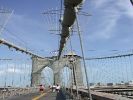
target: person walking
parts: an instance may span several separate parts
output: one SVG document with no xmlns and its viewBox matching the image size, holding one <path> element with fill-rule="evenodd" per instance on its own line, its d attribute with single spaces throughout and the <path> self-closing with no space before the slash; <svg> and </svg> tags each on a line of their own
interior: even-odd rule
<svg viewBox="0 0 133 100">
<path fill-rule="evenodd" d="M 56 89 L 57 92 L 61 91 L 60 90 L 60 85 L 57 84 Z"/>
<path fill-rule="evenodd" d="M 39 90 L 42 94 L 44 91 L 44 87 L 41 83 Z"/>
</svg>

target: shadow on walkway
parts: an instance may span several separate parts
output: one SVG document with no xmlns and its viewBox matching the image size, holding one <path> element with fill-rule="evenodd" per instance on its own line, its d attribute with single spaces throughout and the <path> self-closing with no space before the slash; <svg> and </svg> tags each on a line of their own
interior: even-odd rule
<svg viewBox="0 0 133 100">
<path fill-rule="evenodd" d="M 57 95 L 56 100 L 66 100 L 65 96 L 61 90 L 58 94 L 57 92 Z"/>
</svg>

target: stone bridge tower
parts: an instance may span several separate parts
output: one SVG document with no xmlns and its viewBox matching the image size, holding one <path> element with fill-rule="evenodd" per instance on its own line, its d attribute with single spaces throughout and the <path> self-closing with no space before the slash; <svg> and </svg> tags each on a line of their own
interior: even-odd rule
<svg viewBox="0 0 133 100">
<path fill-rule="evenodd" d="M 41 73 L 44 68 L 51 65 L 52 63 L 52 61 L 47 58 L 39 58 L 35 56 L 33 56 L 32 59 L 32 66 L 31 79 L 31 86 L 36 86 L 40 84 L 41 82 Z"/>
<path fill-rule="evenodd" d="M 54 83 L 56 84 L 60 84 L 61 80 L 59 79 L 61 79 L 60 74 L 61 69 L 65 67 L 66 66 L 70 68 L 72 70 L 75 65 L 75 70 L 76 76 L 74 77 L 73 75 L 72 78 L 73 85 L 75 85 L 75 81 L 77 81 L 77 85 L 79 86 L 83 86 L 83 79 L 81 65 L 81 57 L 77 55 L 73 52 L 71 52 L 69 53 L 66 55 L 65 55 L 61 58 L 59 59 L 61 60 L 56 60 L 57 56 L 56 58 L 54 57 L 51 58 L 53 59 L 46 58 L 44 59 L 36 57 L 32 57 L 32 66 L 31 81 L 31 86 L 36 86 L 40 84 L 41 82 L 41 73 L 44 68 L 48 66 L 49 67 L 53 70 L 54 76 Z"/>
</svg>

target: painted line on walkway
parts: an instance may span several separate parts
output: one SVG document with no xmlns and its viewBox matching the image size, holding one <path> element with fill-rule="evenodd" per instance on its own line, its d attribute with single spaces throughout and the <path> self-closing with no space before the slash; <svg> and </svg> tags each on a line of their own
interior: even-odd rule
<svg viewBox="0 0 133 100">
<path fill-rule="evenodd" d="M 32 100 L 38 100 L 42 97 L 49 93 L 50 91 L 47 92 L 42 94 L 38 96 L 33 98 Z"/>
</svg>

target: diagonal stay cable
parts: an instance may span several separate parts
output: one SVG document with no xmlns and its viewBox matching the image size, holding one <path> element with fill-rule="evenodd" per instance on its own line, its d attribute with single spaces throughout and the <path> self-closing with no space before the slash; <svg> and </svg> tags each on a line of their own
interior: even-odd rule
<svg viewBox="0 0 133 100">
<path fill-rule="evenodd" d="M 85 59 L 83 47 L 83 44 L 80 31 L 78 19 L 77 12 L 76 13 L 76 21 L 78 33 L 80 42 L 80 46 L 82 54 L 83 60 L 84 70 L 85 68 L 85 73 L 87 84 L 88 91 L 89 95 L 89 99 L 92 100 L 92 97 L 90 91 L 90 86 L 88 77 L 87 72 L 86 64 Z"/>
</svg>

